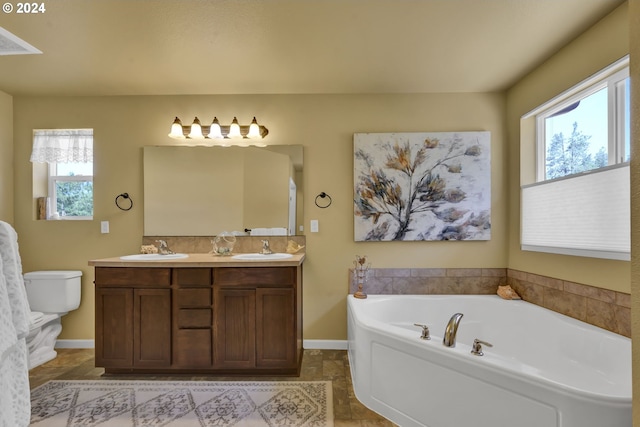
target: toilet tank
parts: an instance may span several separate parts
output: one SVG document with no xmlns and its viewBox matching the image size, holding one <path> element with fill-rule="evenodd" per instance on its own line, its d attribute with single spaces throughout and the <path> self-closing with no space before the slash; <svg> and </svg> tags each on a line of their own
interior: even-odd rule
<svg viewBox="0 0 640 427">
<path fill-rule="evenodd" d="M 65 313 L 78 308 L 80 303 L 81 289 L 81 280 L 82 272 L 69 270 L 54 270 L 50 271 L 35 271 L 24 274 L 24 278 L 27 296 L 31 310 L 46 313 Z"/>
</svg>

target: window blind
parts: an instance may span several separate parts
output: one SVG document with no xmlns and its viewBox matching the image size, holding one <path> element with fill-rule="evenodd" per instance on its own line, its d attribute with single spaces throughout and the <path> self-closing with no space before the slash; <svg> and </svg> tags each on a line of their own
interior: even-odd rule
<svg viewBox="0 0 640 427">
<path fill-rule="evenodd" d="M 521 190 L 521 246 L 523 250 L 622 260 L 630 260 L 630 177 L 628 164 L 621 164 L 574 176 L 523 186 Z"/>
</svg>

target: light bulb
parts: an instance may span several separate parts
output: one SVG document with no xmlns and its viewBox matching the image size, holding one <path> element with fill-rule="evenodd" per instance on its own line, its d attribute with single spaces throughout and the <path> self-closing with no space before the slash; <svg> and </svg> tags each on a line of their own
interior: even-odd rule
<svg viewBox="0 0 640 427">
<path fill-rule="evenodd" d="M 169 137 L 177 139 L 185 139 L 184 135 L 181 121 L 177 116 L 171 126 L 171 131 L 168 135 Z"/>
<path fill-rule="evenodd" d="M 192 139 L 204 139 L 204 135 L 202 133 L 201 123 L 197 117 L 196 116 L 191 126 L 191 129 L 189 134 L 188 137 Z"/>
<path fill-rule="evenodd" d="M 256 119 L 255 116 L 249 126 L 249 131 L 247 135 L 248 138 L 255 139 L 261 139 L 262 137 L 260 133 L 260 129 Z"/>
<path fill-rule="evenodd" d="M 210 131 L 208 136 L 209 138 L 222 139 L 223 137 L 221 130 L 221 128 L 218 120 L 217 117 L 214 117 L 213 121 L 210 127 Z"/>
<path fill-rule="evenodd" d="M 235 116 L 230 126 L 229 135 L 228 133 L 228 138 L 242 138 L 242 136 L 240 132 L 240 127 L 239 125 L 236 117 Z"/>
</svg>

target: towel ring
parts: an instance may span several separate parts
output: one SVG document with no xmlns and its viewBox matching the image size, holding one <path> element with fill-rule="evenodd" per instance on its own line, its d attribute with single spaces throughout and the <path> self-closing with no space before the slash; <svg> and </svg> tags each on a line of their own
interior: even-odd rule
<svg viewBox="0 0 640 427">
<path fill-rule="evenodd" d="M 130 210 L 133 206 L 133 201 L 128 194 L 129 193 L 122 193 L 115 198 L 115 203 L 118 208 L 124 211 L 126 211 Z M 120 206 L 120 198 L 124 199 L 129 200 L 129 205 L 128 207 L 124 207 Z"/>
<path fill-rule="evenodd" d="M 330 206 L 332 202 L 332 198 L 327 194 L 324 192 L 322 192 L 316 196 L 315 201 L 316 206 L 320 208 L 326 208 Z M 326 205 L 321 205 L 318 203 L 318 199 L 320 198 L 325 199 L 323 198 L 328 198 L 328 203 L 324 204 Z"/>
</svg>

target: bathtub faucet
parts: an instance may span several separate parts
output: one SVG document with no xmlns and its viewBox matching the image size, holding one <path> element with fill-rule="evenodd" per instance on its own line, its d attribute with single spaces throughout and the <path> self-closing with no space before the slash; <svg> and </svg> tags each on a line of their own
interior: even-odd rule
<svg viewBox="0 0 640 427">
<path fill-rule="evenodd" d="M 455 313 L 450 319 L 446 327 L 443 340 L 443 345 L 447 347 L 455 347 L 456 341 L 457 330 L 461 319 L 464 315 L 461 313 Z"/>
</svg>

